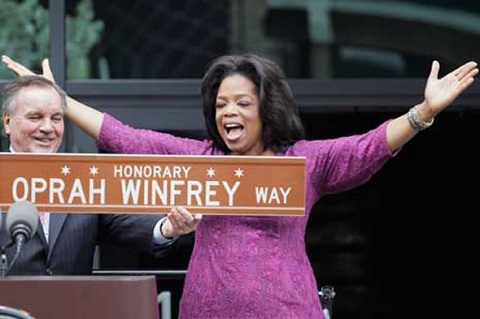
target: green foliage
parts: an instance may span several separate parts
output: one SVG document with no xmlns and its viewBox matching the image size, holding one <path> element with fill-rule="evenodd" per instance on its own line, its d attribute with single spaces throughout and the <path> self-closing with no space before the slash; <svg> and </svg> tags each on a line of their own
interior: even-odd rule
<svg viewBox="0 0 480 319">
<path fill-rule="evenodd" d="M 2 0 L 2 10 L 0 10 L 0 20 L 2 24 L 0 31 L 0 52 L 9 56 L 30 68 L 37 71 L 41 71 L 41 60 L 49 56 L 49 15 L 48 10 L 42 7 L 37 0 Z M 88 55 L 93 46 L 99 41 L 103 27 L 103 22 L 94 20 L 92 0 L 81 0 L 77 5 L 74 16 L 66 16 L 66 34 L 67 44 L 66 51 L 68 63 L 67 68 L 67 78 L 88 78 L 90 67 Z M 10 79 L 14 76 L 4 68 L 0 68 L 0 79 Z"/>
<path fill-rule="evenodd" d="M 18 61 L 27 67 L 37 72 L 41 72 L 41 61 L 49 55 L 49 12 L 35 0 L 1 0 L 0 19 L 1 23 L 0 32 L 0 54 L 5 54 Z M 95 21 L 93 11 L 92 0 L 79 0 L 74 15 L 66 17 L 66 36 L 67 74 L 68 78 L 80 79 L 89 78 L 90 64 L 88 56 L 90 51 L 99 40 L 104 27 L 102 21 Z M 0 70 L 0 79 L 12 79 L 16 76 L 2 66 Z M 4 151 L 8 144 L 2 135 L 0 141 L 0 150 Z M 4 123 L 0 121 L 0 132 Z"/>
<path fill-rule="evenodd" d="M 67 48 L 66 46 L 68 60 L 67 69 L 67 74 L 69 78 L 82 79 L 90 77 L 90 69 L 89 54 L 93 46 L 98 43 L 99 40 L 104 27 L 103 22 L 94 20 L 94 14 L 91 0 L 82 0 L 77 5 L 74 17 L 67 17 L 67 27 L 66 31 L 67 37 Z"/>
<path fill-rule="evenodd" d="M 2 21 L 2 26 L 0 29 L 0 51 L 5 54 L 19 61 L 29 67 L 33 67 L 37 68 L 42 58 L 48 56 L 48 12 L 39 5 L 36 0 L 25 0 L 20 2 L 13 0 L 2 0 L 2 10 L 0 10 L 0 21 Z M 2 78 L 13 78 L 12 73 L 2 68 Z"/>
</svg>

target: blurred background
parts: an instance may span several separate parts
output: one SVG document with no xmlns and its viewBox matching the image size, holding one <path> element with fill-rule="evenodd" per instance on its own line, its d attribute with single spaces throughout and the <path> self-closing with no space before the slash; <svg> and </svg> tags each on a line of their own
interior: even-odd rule
<svg viewBox="0 0 480 319">
<path fill-rule="evenodd" d="M 209 61 L 222 54 L 253 52 L 263 54 L 278 62 L 284 69 L 297 99 L 309 139 L 335 137 L 363 132 L 405 112 L 422 99 L 423 89 L 433 59 L 439 60 L 441 76 L 469 60 L 480 61 L 480 2 L 463 0 L 384 1 L 380 0 L 215 0 L 109 0 L 2 0 L 0 6 L 0 51 L 39 72 L 42 59 L 48 56 L 58 82 L 72 96 L 103 111 L 111 113 L 130 125 L 199 138 L 205 137 L 200 94 L 200 79 Z M 451 317 L 470 312 L 476 304 L 473 298 L 463 292 L 464 287 L 471 289 L 476 279 L 476 224 L 478 155 L 476 151 L 479 123 L 480 89 L 477 82 L 445 112 L 439 115 L 432 127 L 414 139 L 368 183 L 352 191 L 324 198 L 313 210 L 306 237 L 307 248 L 319 285 L 333 285 L 337 293 L 333 309 L 334 319 Z M 97 271 L 157 271 L 158 289 L 172 291 L 174 317 L 195 236 L 181 238 L 179 248 L 169 257 L 157 260 L 129 254 L 112 247 L 99 247 Z M 97 153 L 93 140 L 68 123 L 63 152 Z M 0 68 L 0 88 L 14 77 L 4 68 Z M 0 146 L 2 151 L 8 150 L 8 141 L 3 137 Z"/>
</svg>

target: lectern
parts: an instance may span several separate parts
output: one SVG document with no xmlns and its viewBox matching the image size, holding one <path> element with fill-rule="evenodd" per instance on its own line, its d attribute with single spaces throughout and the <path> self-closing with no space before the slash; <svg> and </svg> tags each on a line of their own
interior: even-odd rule
<svg viewBox="0 0 480 319">
<path fill-rule="evenodd" d="M 63 319 L 67 318 L 72 319 L 98 318 L 107 319 L 159 319 L 155 276 L 36 276 L 32 277 L 22 276 L 0 278 L 0 305 L 21 309 L 29 313 L 34 317 L 40 319 Z"/>
</svg>

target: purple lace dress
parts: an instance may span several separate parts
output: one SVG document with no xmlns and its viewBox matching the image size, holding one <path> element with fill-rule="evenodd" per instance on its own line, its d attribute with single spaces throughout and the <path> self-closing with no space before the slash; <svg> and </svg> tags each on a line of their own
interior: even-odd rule
<svg viewBox="0 0 480 319">
<path fill-rule="evenodd" d="M 306 252 L 305 241 L 306 227 L 311 208 L 322 196 L 347 190 L 366 182 L 393 154 L 389 151 L 386 141 L 386 123 L 364 134 L 327 140 L 309 141 L 299 141 L 278 156 L 306 156 L 306 217 L 223 216 L 205 215 L 195 234 L 195 243 L 186 278 L 180 306 L 180 319 L 246 318 L 295 319 L 323 318 L 316 280 Z M 97 144 L 100 149 L 113 153 L 136 154 L 207 155 L 224 155 L 212 146 L 211 142 L 182 138 L 149 130 L 137 129 L 124 125 L 106 113 Z"/>
</svg>

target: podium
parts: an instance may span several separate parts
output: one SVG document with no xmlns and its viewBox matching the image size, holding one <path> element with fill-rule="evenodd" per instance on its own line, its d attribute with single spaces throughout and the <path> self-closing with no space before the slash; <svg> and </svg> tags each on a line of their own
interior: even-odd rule
<svg viewBox="0 0 480 319">
<path fill-rule="evenodd" d="M 37 319 L 83 319 L 87 318 L 118 319 L 159 319 L 157 296 L 156 281 L 154 276 L 31 276 L 13 276 L 11 277 L 0 278 L 0 305 L 24 310 Z"/>
</svg>

